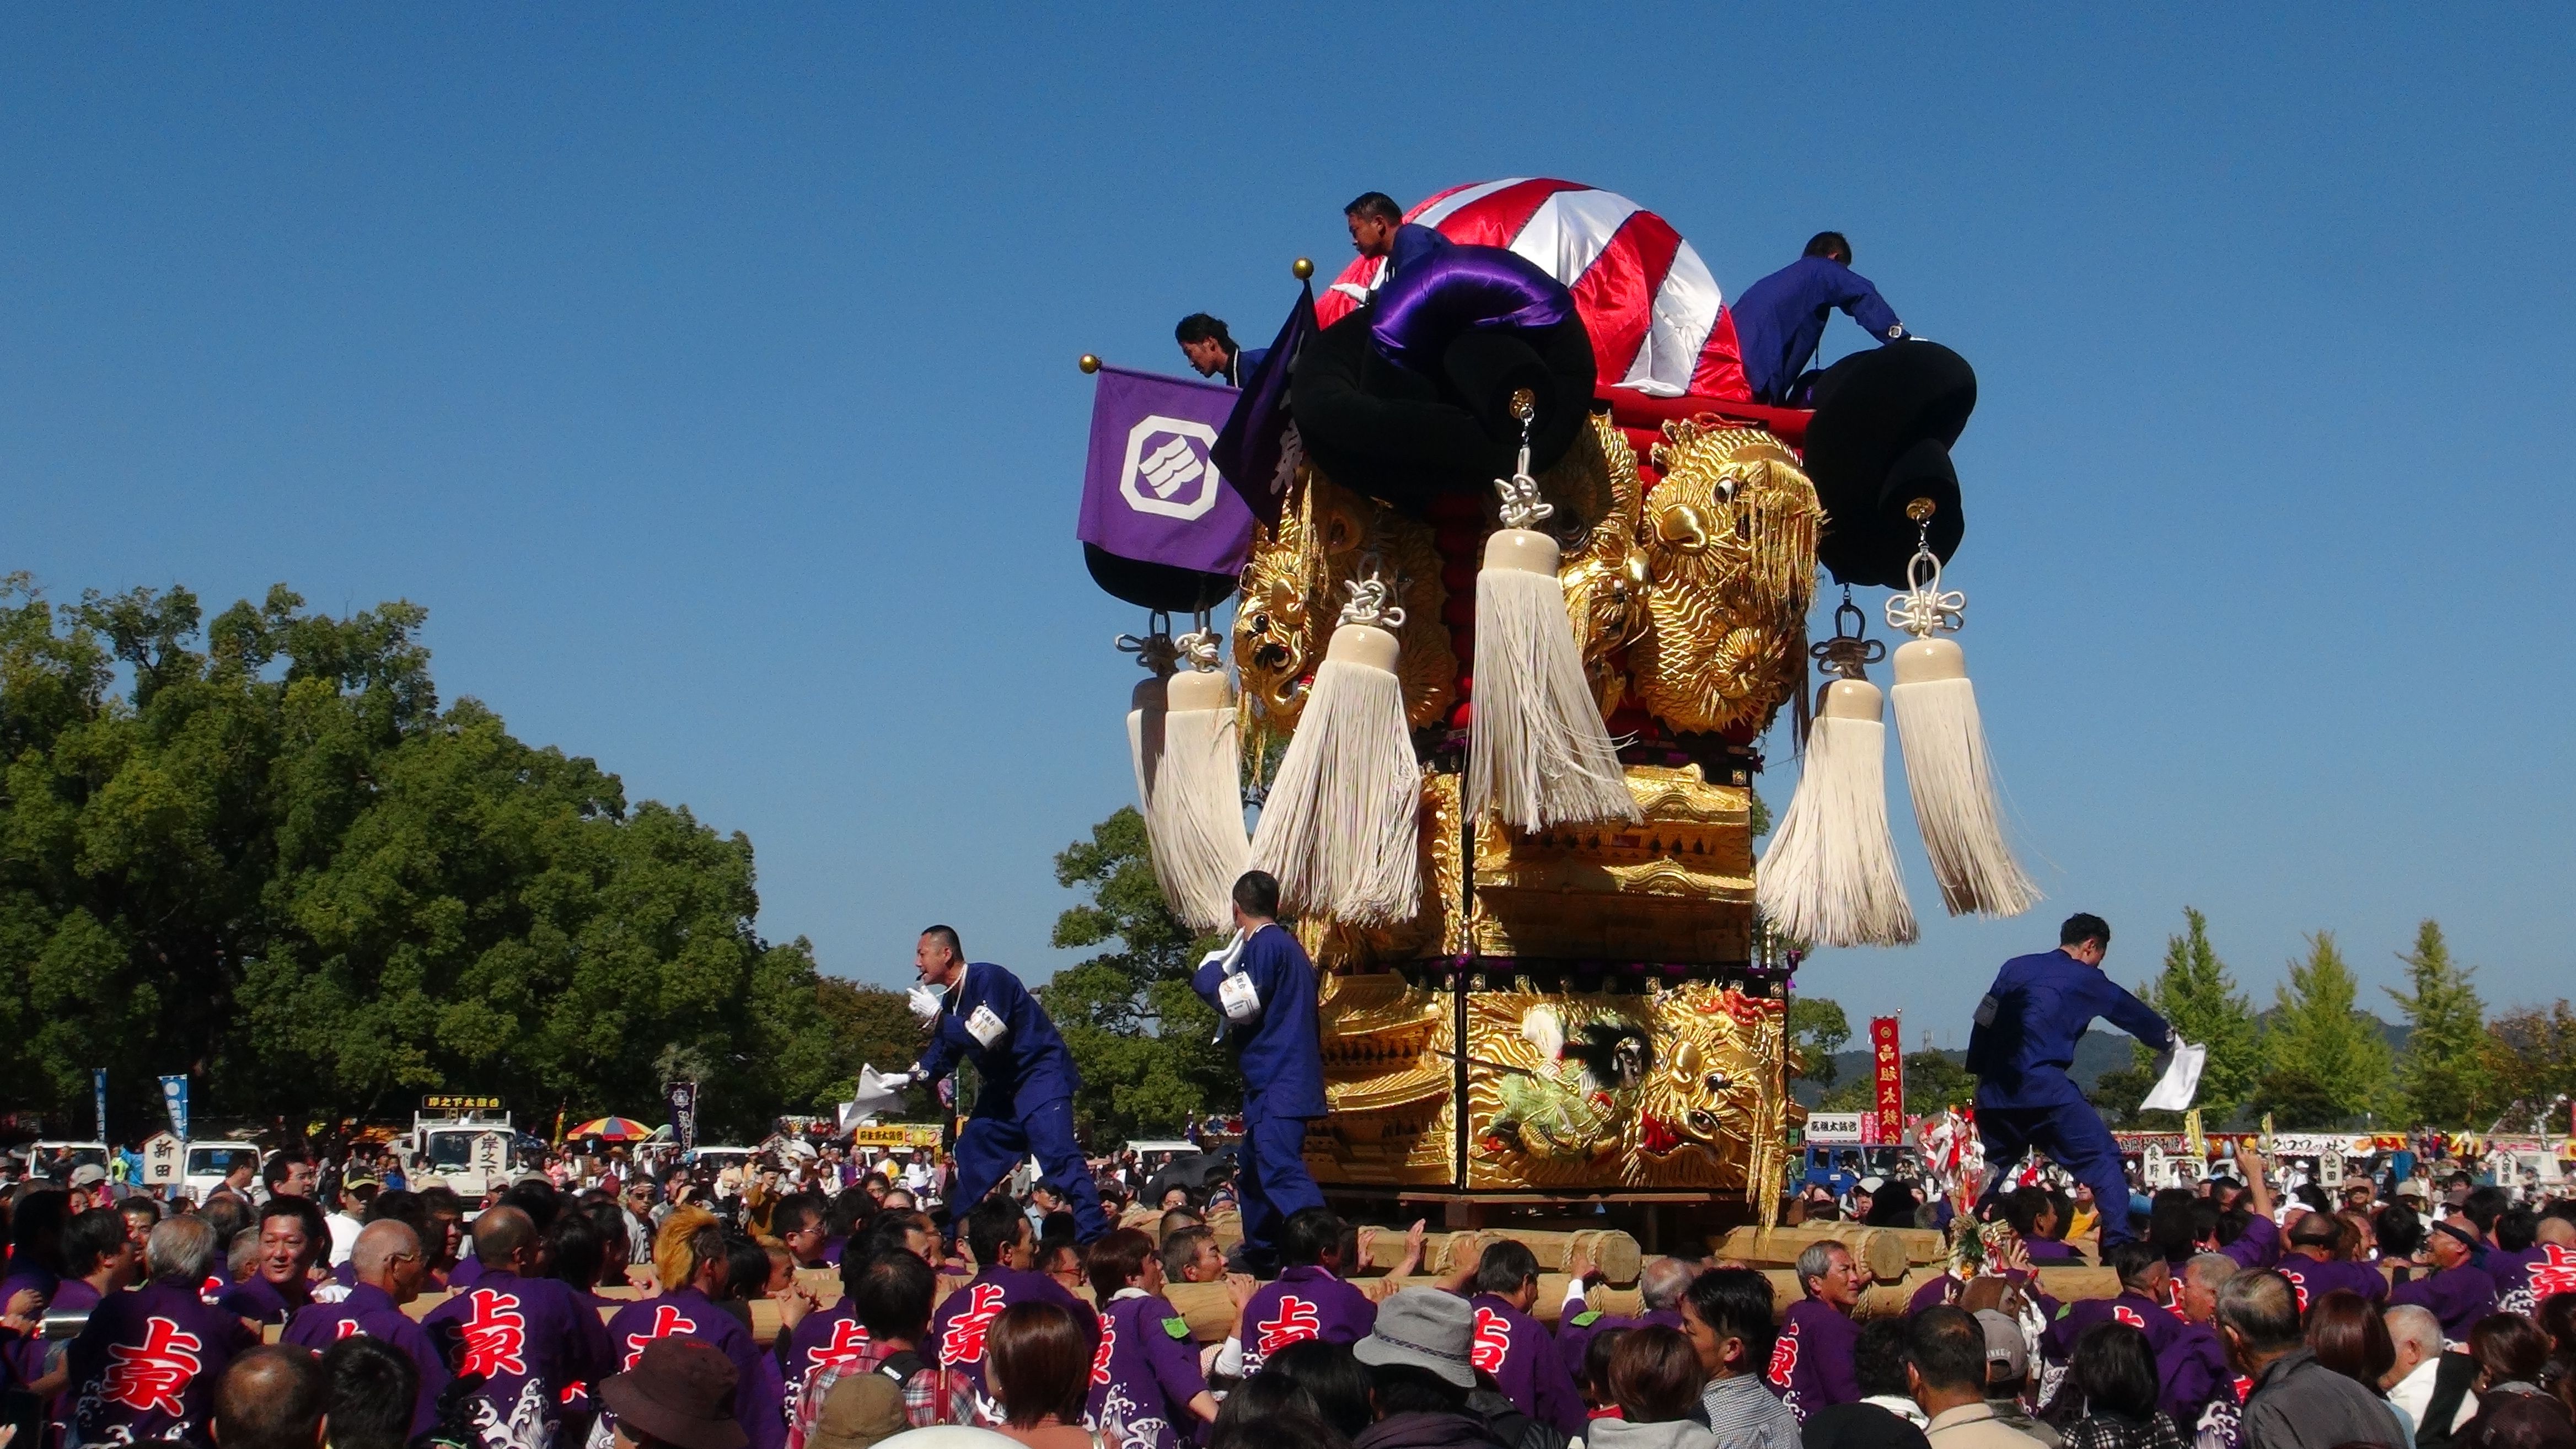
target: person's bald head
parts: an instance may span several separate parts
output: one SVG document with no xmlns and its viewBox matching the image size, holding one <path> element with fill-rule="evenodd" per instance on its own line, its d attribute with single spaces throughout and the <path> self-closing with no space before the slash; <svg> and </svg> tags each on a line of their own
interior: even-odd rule
<svg viewBox="0 0 2576 1449">
<path fill-rule="evenodd" d="M 232 1360 L 216 1388 L 210 1432 L 219 1449 L 314 1449 L 326 1438 L 328 1381 L 317 1360 L 305 1349 L 274 1345 L 256 1347 Z"/>
<path fill-rule="evenodd" d="M 486 1268 L 511 1270 L 517 1258 L 532 1251 L 535 1243 L 535 1230 L 531 1219 L 519 1208 L 500 1206 L 486 1210 L 474 1219 L 473 1239 L 477 1260 Z"/>
<path fill-rule="evenodd" d="M 1639 1278 L 1639 1292 L 1644 1305 L 1650 1311 L 1676 1309 L 1699 1271 L 1695 1265 L 1673 1257 L 1662 1257 L 1648 1263 Z"/>
<path fill-rule="evenodd" d="M 2535 1243 L 2576 1248 L 2576 1223 L 2562 1217 L 2549 1216 L 2540 1218 L 2535 1228 Z"/>
<path fill-rule="evenodd" d="M 363 1227 L 352 1249 L 350 1262 L 356 1280 L 387 1292 L 399 1305 L 417 1296 L 426 1261 L 418 1234 L 405 1222 L 388 1218 Z"/>
</svg>

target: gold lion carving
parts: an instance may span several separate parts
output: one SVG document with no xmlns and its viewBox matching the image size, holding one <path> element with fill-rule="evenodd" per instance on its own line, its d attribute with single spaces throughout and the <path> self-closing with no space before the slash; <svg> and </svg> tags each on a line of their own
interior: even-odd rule
<svg viewBox="0 0 2576 1449">
<path fill-rule="evenodd" d="M 1654 456 L 1664 475 L 1645 503 L 1639 532 L 1645 570 L 1645 626 L 1627 652 L 1635 690 L 1651 712 L 1678 731 L 1758 733 L 1802 682 L 1806 659 L 1804 619 L 1814 591 L 1816 542 L 1822 514 L 1814 489 L 1790 451 L 1766 432 L 1673 422 Z"/>
</svg>

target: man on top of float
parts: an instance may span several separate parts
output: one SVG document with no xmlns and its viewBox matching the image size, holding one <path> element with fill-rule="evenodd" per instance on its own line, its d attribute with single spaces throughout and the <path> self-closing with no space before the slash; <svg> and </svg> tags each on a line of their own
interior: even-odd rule
<svg viewBox="0 0 2576 1449">
<path fill-rule="evenodd" d="M 1325 1116 L 1315 972 L 1298 940 L 1276 921 L 1280 887 L 1273 875 L 1256 869 L 1241 876 L 1233 887 L 1231 909 L 1237 932 L 1226 947 L 1208 954 L 1195 973 L 1192 987 L 1224 1017 L 1245 1086 L 1244 1133 L 1237 1155 L 1237 1185 L 1241 1201 L 1244 1265 L 1259 1277 L 1275 1272 L 1279 1234 L 1290 1214 L 1324 1206 L 1324 1198 L 1301 1159 L 1307 1120 Z"/>
<path fill-rule="evenodd" d="M 909 995 L 913 1012 L 933 1028 L 929 1047 L 911 1070 L 880 1079 L 888 1087 L 935 1083 L 948 1075 L 963 1057 L 973 1059 L 983 1083 L 971 1117 L 955 1143 L 956 1195 L 946 1206 L 950 1222 L 961 1222 L 1022 1159 L 1034 1153 L 1049 1181 L 1072 1203 L 1079 1237 L 1087 1241 L 1107 1231 L 1096 1188 L 1076 1139 L 1070 1101 L 1081 1079 L 1061 1035 L 1017 977 L 998 965 L 966 962 L 956 930 L 937 924 L 922 933 L 915 953 L 920 982 Z"/>
<path fill-rule="evenodd" d="M 1240 387 L 1256 372 L 1269 348 L 1243 349 L 1233 340 L 1226 322 L 1202 311 L 1183 318 L 1176 326 L 1176 340 L 1190 366 L 1202 377 L 1219 379 L 1228 386 Z"/>
<path fill-rule="evenodd" d="M 1354 199 L 1343 210 L 1353 248 L 1362 258 L 1384 259 L 1386 264 L 1364 290 L 1349 283 L 1335 283 L 1335 289 L 1346 292 L 1364 304 L 1398 272 L 1428 253 L 1451 244 L 1445 236 L 1432 227 L 1404 221 L 1401 208 L 1386 193 L 1370 191 Z"/>
<path fill-rule="evenodd" d="M 1851 269 L 1852 249 L 1842 233 L 1826 231 L 1810 239 L 1800 260 L 1751 284 L 1731 307 L 1746 379 L 1757 401 L 1768 405 L 1804 407 L 1816 375 L 1806 370 L 1820 343 L 1830 312 L 1839 309 L 1852 317 L 1882 346 L 1906 339 L 1910 335 L 1871 282 Z"/>
<path fill-rule="evenodd" d="M 2111 934 L 2106 921 L 2080 912 L 2064 921 L 2058 950 L 2008 959 L 1977 1009 L 1966 1058 L 1967 1069 L 1978 1077 L 1976 1120 L 1990 1176 L 1979 1205 L 1994 1198 L 2028 1150 L 2036 1147 L 2090 1187 L 2101 1211 L 2101 1248 L 2131 1237 L 2128 1207 L 2131 1196 L 2116 1143 L 2093 1107 L 2067 1075 L 2077 1041 L 2094 1017 L 2102 1016 L 2159 1052 L 2170 1050 L 2176 1040 L 2164 1019 L 2100 970 Z"/>
</svg>

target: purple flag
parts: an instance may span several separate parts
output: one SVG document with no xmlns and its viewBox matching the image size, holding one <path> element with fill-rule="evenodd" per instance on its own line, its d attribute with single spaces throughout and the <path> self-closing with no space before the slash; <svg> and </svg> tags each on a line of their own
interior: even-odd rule
<svg viewBox="0 0 2576 1449">
<path fill-rule="evenodd" d="M 1303 453 L 1290 410 L 1291 374 L 1296 358 L 1318 329 L 1311 284 L 1301 284 L 1300 295 L 1275 339 L 1245 382 L 1242 392 L 1212 451 L 1225 475 L 1244 496 L 1256 519 L 1274 526 Z"/>
<path fill-rule="evenodd" d="M 1211 457 L 1212 447 L 1239 394 L 1232 388 L 1104 366 L 1099 371 L 1078 533 L 1079 540 L 1126 560 L 1219 575 L 1237 574 L 1247 557 L 1253 520 L 1242 499 L 1225 481 Z"/>
</svg>

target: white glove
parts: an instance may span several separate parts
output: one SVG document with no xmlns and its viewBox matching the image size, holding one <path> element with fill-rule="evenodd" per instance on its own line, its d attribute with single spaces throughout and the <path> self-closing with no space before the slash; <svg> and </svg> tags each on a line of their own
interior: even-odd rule
<svg viewBox="0 0 2576 1449">
<path fill-rule="evenodd" d="M 944 993 L 926 983 L 916 983 L 907 994 L 907 1004 L 913 1015 L 926 1024 L 935 1021 L 941 1013 L 944 1003 Z"/>
<path fill-rule="evenodd" d="M 880 1074 L 878 1081 L 879 1087 L 886 1090 L 902 1090 L 912 1085 L 916 1079 L 916 1073 L 909 1071 Z"/>
</svg>

